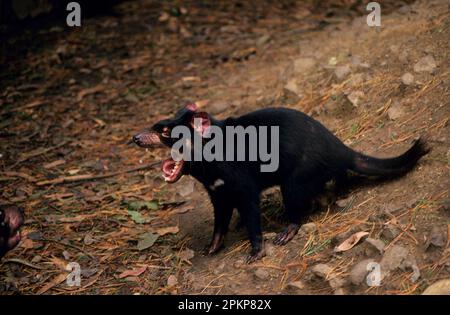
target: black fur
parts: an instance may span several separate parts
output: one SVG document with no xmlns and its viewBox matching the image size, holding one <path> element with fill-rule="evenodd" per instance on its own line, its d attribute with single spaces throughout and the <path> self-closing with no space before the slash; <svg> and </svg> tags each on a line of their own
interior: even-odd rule
<svg viewBox="0 0 450 315">
<path fill-rule="evenodd" d="M 216 120 L 209 116 L 211 124 L 223 129 L 227 126 L 279 126 L 279 169 L 272 173 L 264 173 L 260 171 L 261 162 L 213 161 L 185 162 L 183 173 L 191 175 L 202 183 L 208 192 L 214 207 L 215 222 L 213 239 L 206 252 L 213 253 L 222 248 L 224 236 L 227 232 L 233 210 L 238 210 L 244 223 L 247 227 L 252 249 L 248 262 L 264 257 L 264 252 L 260 218 L 260 192 L 266 188 L 276 185 L 280 186 L 288 219 L 290 223 L 287 229 L 276 237 L 275 244 L 283 245 L 294 237 L 298 230 L 301 218 L 307 211 L 313 198 L 323 190 L 325 183 L 333 179 L 346 179 L 347 171 L 351 170 L 362 175 L 373 175 L 385 177 L 398 176 L 410 170 L 421 156 L 429 152 L 423 141 L 419 140 L 405 153 L 398 157 L 387 159 L 379 159 L 358 153 L 346 146 L 320 123 L 312 118 L 298 111 L 284 108 L 266 108 L 235 118 Z M 188 126 L 195 112 L 183 109 L 173 118 L 156 123 L 152 130 L 161 133 L 162 127 L 172 128 L 180 123 Z M 171 146 L 176 139 L 162 139 L 166 145 Z M 223 181 L 223 185 L 214 185 L 217 180 Z M 140 144 L 135 135 L 135 142 Z"/>
</svg>

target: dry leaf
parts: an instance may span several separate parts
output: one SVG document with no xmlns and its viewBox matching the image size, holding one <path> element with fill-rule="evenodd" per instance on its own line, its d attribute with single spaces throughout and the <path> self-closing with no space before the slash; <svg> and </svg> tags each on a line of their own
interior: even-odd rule
<svg viewBox="0 0 450 315">
<path fill-rule="evenodd" d="M 145 272 L 147 268 L 147 266 L 143 266 L 143 267 L 131 270 L 127 270 L 121 273 L 119 276 L 120 279 L 125 278 L 131 276 L 138 276 Z"/>
<path fill-rule="evenodd" d="M 77 101 L 81 101 L 85 96 L 92 94 L 94 94 L 103 90 L 104 88 L 104 86 L 100 84 L 94 87 L 84 89 L 80 90 L 77 96 Z"/>
<path fill-rule="evenodd" d="M 178 280 L 176 276 L 172 275 L 171 274 L 168 278 L 167 283 L 168 286 L 174 286 L 178 284 Z"/>
<path fill-rule="evenodd" d="M 341 252 L 346 251 L 352 248 L 365 236 L 369 235 L 369 233 L 367 232 L 357 232 L 351 236 L 334 249 L 335 252 Z"/>
<path fill-rule="evenodd" d="M 38 295 L 43 294 L 55 286 L 61 283 L 65 280 L 66 280 L 67 276 L 65 273 L 59 275 L 54 278 L 43 287 L 37 292 Z"/>
<path fill-rule="evenodd" d="M 160 228 L 155 231 L 158 235 L 163 236 L 170 233 L 171 234 L 175 234 L 179 232 L 179 227 L 177 226 L 174 226 L 170 227 Z"/>
<path fill-rule="evenodd" d="M 59 269 L 62 270 L 66 270 L 66 266 L 68 265 L 68 262 L 64 260 L 57 257 L 52 257 L 51 256 L 50 261 L 54 265 Z"/>
</svg>

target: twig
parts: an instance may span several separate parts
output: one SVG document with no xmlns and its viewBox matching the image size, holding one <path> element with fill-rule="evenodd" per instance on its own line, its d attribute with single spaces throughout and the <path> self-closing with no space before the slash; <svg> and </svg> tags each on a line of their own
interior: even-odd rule
<svg viewBox="0 0 450 315">
<path fill-rule="evenodd" d="M 56 184 L 70 183 L 89 180 L 94 180 L 103 179 L 116 176 L 122 174 L 146 169 L 151 168 L 160 163 L 161 162 L 156 162 L 144 165 L 121 171 L 113 172 L 101 175 L 96 175 L 90 174 L 70 176 L 65 176 L 50 180 L 41 181 L 36 183 L 37 186 L 51 185 Z"/>
<path fill-rule="evenodd" d="M 42 270 L 46 269 L 45 268 L 31 263 L 21 259 L 15 258 L 12 258 L 4 260 L 4 263 L 16 263 L 20 264 L 25 265 L 32 268 Z"/>
</svg>

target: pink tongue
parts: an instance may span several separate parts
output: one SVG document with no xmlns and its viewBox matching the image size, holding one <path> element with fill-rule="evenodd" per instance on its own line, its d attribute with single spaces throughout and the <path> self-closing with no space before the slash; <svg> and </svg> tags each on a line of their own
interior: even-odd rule
<svg viewBox="0 0 450 315">
<path fill-rule="evenodd" d="M 176 163 L 175 162 L 173 159 L 168 159 L 164 161 L 162 165 L 162 171 L 166 174 L 164 175 L 170 176 L 172 171 L 175 166 Z"/>
</svg>

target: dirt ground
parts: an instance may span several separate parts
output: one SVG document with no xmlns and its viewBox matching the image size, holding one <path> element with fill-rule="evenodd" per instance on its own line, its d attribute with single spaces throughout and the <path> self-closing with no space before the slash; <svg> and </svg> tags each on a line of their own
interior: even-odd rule
<svg viewBox="0 0 450 315">
<path fill-rule="evenodd" d="M 0 293 L 8 294 L 419 294 L 437 280 L 450 278 L 450 226 L 449 165 L 450 74 L 449 59 L 450 17 L 447 1 L 382 2 L 382 27 L 367 27 L 364 5 L 359 1 L 276 1 L 230 1 L 193 1 L 127 1 L 115 7 L 114 13 L 82 20 L 82 28 L 73 30 L 58 24 L 28 30 L 6 37 L 0 68 L 0 201 L 22 205 L 27 218 L 21 243 L 0 262 Z M 254 264 L 244 264 L 249 247 L 245 231 L 230 230 L 224 250 L 215 256 L 201 255 L 212 234 L 213 214 L 205 189 L 187 175 L 174 185 L 165 184 L 156 163 L 169 156 L 166 150 L 145 151 L 130 143 L 131 135 L 194 100 L 218 118 L 245 113 L 258 108 L 277 106 L 294 108 L 314 116 L 353 149 L 382 158 L 402 153 L 419 135 L 426 135 L 432 150 L 409 174 L 393 181 L 354 187 L 342 196 L 322 198 L 317 213 L 306 217 L 299 234 L 283 248 L 270 243 L 283 224 L 281 199 L 277 188 L 264 193 L 262 204 L 267 256 Z M 381 265 L 382 279 L 379 286 L 368 286 L 365 280 L 369 260 Z M 68 286 L 66 267 L 72 261 L 81 266 L 81 286 Z M 367 232 L 355 246 L 339 253 L 335 248 L 357 232 Z"/>
</svg>

